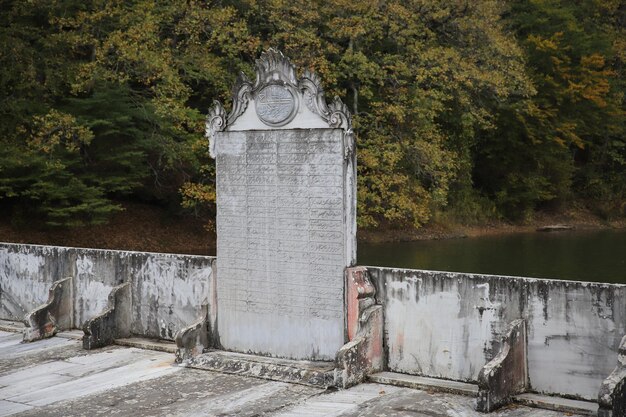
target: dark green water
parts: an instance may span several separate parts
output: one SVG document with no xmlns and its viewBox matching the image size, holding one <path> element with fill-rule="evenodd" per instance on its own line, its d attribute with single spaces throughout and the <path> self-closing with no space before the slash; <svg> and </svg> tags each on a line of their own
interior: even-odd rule
<svg viewBox="0 0 626 417">
<path fill-rule="evenodd" d="M 579 281 L 609 282 L 626 284 L 626 231 L 567 231 L 544 233 L 540 232 L 471 238 L 373 244 L 358 242 L 358 264 L 364 265 L 465 272 L 574 280 Z"/>
</svg>

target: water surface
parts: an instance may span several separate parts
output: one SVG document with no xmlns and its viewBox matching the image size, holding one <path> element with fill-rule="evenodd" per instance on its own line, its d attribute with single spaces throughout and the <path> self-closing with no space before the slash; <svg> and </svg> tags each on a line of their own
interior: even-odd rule
<svg viewBox="0 0 626 417">
<path fill-rule="evenodd" d="M 358 265 L 365 265 L 478 273 L 601 282 L 621 283 L 626 284 L 626 231 L 605 230 L 597 231 L 534 232 L 494 236 L 409 242 L 371 243 L 358 242 Z"/>
</svg>

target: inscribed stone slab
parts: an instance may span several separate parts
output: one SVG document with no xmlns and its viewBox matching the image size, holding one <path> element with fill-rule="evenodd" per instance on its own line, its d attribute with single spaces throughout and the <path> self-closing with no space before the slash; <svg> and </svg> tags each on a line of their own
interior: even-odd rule
<svg viewBox="0 0 626 417">
<path fill-rule="evenodd" d="M 298 359 L 314 359 L 333 360 L 337 350 L 344 344 L 343 293 L 343 272 L 347 264 L 347 213 L 345 201 L 347 164 L 344 159 L 344 131 L 340 129 L 292 129 L 286 130 L 219 131 L 216 143 L 217 183 L 217 261 L 218 329 L 224 349 Z"/>
</svg>

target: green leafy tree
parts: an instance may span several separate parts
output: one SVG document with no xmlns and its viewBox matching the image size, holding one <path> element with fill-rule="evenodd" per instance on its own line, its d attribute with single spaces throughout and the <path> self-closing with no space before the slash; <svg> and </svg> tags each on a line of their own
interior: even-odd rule
<svg viewBox="0 0 626 417">
<path fill-rule="evenodd" d="M 203 137 L 203 113 L 211 98 L 224 94 L 238 65 L 244 66 L 237 53 L 255 50 L 257 45 L 249 36 L 232 9 L 212 10 L 203 2 L 172 2 L 162 5 L 147 1 L 65 1 L 36 3 L 4 0 L 1 4 L 0 87 L 0 140 L 4 146 L 0 152 L 0 200 L 25 216 L 32 211 L 47 224 L 65 226 L 104 222 L 109 214 L 121 208 L 114 200 L 129 193 L 144 198 L 178 202 L 180 188 L 189 181 L 206 182 L 203 186 L 211 187 L 211 168 L 207 169 L 206 141 Z"/>
<path fill-rule="evenodd" d="M 60 0 L 47 2 L 0 0 L 0 159 L 0 204 L 25 218 L 39 219 L 50 225 L 63 226 L 105 222 L 110 214 L 121 209 L 119 202 L 123 196 L 183 207 L 212 220 L 215 198 L 215 170 L 204 134 L 204 114 L 215 98 L 229 103 L 231 87 L 240 70 L 253 77 L 253 60 L 267 47 L 278 47 L 302 69 L 312 69 L 322 77 L 328 96 L 339 95 L 353 112 L 357 136 L 359 180 L 359 226 L 364 227 L 420 227 L 441 211 L 467 221 L 486 212 L 527 219 L 538 208 L 582 198 L 607 216 L 623 214 L 626 197 L 626 153 L 624 111 L 625 8 L 619 0 L 578 0 L 574 2 L 538 0 L 452 2 L 440 0 L 374 1 L 231 0 L 209 3 L 195 0 L 151 1 Z"/>
<path fill-rule="evenodd" d="M 258 34 L 262 45 L 279 47 L 302 68 L 310 68 L 320 74 L 330 95 L 339 94 L 351 108 L 357 133 L 359 177 L 359 226 L 418 227 L 428 221 L 434 211 L 447 206 L 452 187 L 459 183 L 471 188 L 471 149 L 479 132 L 495 128 L 490 110 L 495 103 L 508 100 L 511 95 L 531 95 L 532 87 L 525 76 L 521 53 L 513 38 L 507 34 L 500 19 L 502 5 L 499 1 L 453 3 L 441 1 L 381 2 L 374 1 L 350 2 L 343 0 L 312 2 L 274 0 L 265 2 L 241 1 L 232 4 L 248 23 L 250 33 Z"/>
<path fill-rule="evenodd" d="M 594 207 L 618 207 L 624 203 L 624 145 L 623 76 L 619 76 L 624 62 L 617 52 L 623 30 L 618 22 L 623 21 L 624 11 L 618 2 L 602 2 L 594 0 L 583 0 L 575 2 L 525 0 L 513 2 L 508 19 L 525 51 L 528 70 L 537 92 L 534 96 L 511 105 L 500 106 L 496 111 L 498 127 L 493 134 L 483 137 L 476 151 L 475 177 L 477 186 L 493 198 L 505 213 L 512 217 L 529 218 L 536 208 L 546 204 L 559 205 L 578 197 L 589 199 Z"/>
</svg>

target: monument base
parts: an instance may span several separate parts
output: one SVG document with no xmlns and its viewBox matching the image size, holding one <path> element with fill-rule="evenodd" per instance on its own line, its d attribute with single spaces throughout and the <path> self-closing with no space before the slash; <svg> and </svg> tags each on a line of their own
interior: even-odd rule
<svg viewBox="0 0 626 417">
<path fill-rule="evenodd" d="M 192 368 L 266 379 L 276 381 L 299 384 L 323 388 L 335 387 L 335 362 L 289 360 L 224 351 L 214 350 L 193 357 L 185 361 L 185 365 Z"/>
</svg>

